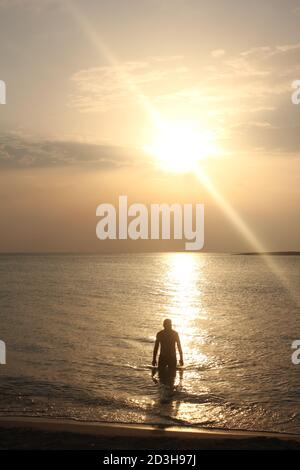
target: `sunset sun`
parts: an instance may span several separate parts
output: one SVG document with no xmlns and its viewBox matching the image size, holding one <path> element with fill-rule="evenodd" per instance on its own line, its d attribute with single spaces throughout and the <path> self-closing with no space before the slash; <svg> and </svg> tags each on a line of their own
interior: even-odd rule
<svg viewBox="0 0 300 470">
<path fill-rule="evenodd" d="M 147 153 L 156 159 L 158 166 L 164 170 L 179 173 L 187 173 L 195 170 L 199 162 L 212 156 L 216 156 L 218 152 L 215 136 L 213 132 L 207 129 L 202 129 L 195 125 L 186 122 L 182 123 L 177 122 L 165 124 L 161 127 L 151 142 L 144 147 Z"/>
</svg>

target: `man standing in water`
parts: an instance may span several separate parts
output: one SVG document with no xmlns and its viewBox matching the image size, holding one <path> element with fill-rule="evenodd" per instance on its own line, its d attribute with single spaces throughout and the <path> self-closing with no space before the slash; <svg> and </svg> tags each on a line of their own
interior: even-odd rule
<svg viewBox="0 0 300 470">
<path fill-rule="evenodd" d="M 177 362 L 176 353 L 176 344 L 178 349 L 180 357 L 180 361 L 179 362 L 180 366 L 183 366 L 183 354 L 182 350 L 179 336 L 177 332 L 172 329 L 172 321 L 169 319 L 165 319 L 163 323 L 164 329 L 157 333 L 156 340 L 153 353 L 153 358 L 152 365 L 155 366 L 157 365 L 157 360 L 156 360 L 159 347 L 160 345 L 160 354 L 158 364 L 158 368 L 161 369 L 168 367 L 168 369 L 176 369 Z"/>
</svg>

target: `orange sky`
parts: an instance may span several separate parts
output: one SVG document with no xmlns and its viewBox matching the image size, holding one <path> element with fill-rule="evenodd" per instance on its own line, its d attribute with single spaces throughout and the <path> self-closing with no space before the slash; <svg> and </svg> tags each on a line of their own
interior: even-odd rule
<svg viewBox="0 0 300 470">
<path fill-rule="evenodd" d="M 205 203 L 205 251 L 240 251 L 256 249 L 232 216 L 231 209 L 267 250 L 299 250 L 299 162 L 300 150 L 299 129 L 300 107 L 291 103 L 292 81 L 300 78 L 299 10 L 297 1 L 275 2 L 218 1 L 170 0 L 110 1 L 0 0 L 0 77 L 7 85 L 7 105 L 0 105 L 0 251 L 119 251 L 183 249 L 184 242 L 101 242 L 95 237 L 96 207 L 103 202 L 115 203 L 121 193 L 128 195 L 129 202 L 152 203 Z M 203 171 L 217 192 L 218 196 L 196 175 Z"/>
</svg>

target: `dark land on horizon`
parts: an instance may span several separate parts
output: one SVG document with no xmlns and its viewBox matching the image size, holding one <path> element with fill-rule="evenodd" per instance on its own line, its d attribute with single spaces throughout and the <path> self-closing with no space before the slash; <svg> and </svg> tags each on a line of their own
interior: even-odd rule
<svg viewBox="0 0 300 470">
<path fill-rule="evenodd" d="M 273 256 L 300 256 L 300 252 L 298 251 L 276 251 L 274 252 L 248 252 L 234 253 L 237 255 L 247 255 L 252 256 L 250 255 Z"/>
</svg>

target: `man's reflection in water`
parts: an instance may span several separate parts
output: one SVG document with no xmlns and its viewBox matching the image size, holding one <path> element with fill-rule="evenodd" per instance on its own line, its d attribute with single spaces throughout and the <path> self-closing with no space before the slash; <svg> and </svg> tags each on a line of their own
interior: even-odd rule
<svg viewBox="0 0 300 470">
<path fill-rule="evenodd" d="M 182 390 L 183 376 L 183 370 L 179 370 L 179 383 L 175 385 L 176 379 L 176 375 L 177 371 L 176 368 L 162 367 L 164 368 L 156 368 L 152 369 L 152 379 L 155 384 L 159 384 L 162 388 L 164 392 L 165 398 L 171 399 L 175 392 Z"/>
</svg>

